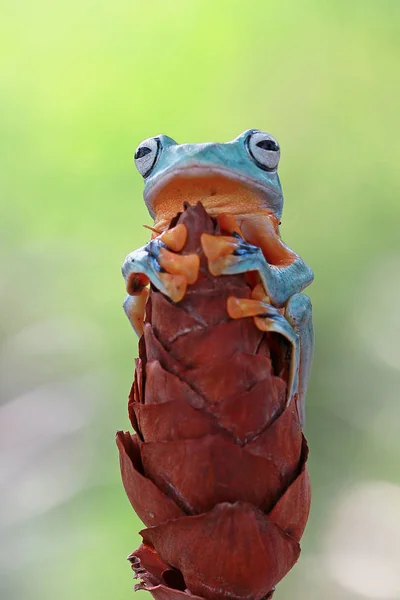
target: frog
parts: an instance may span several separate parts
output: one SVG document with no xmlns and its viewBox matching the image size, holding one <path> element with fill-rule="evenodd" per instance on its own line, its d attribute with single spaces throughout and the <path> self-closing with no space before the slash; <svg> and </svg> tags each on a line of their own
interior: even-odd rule
<svg viewBox="0 0 400 600">
<path fill-rule="evenodd" d="M 265 331 L 276 331 L 285 337 L 293 347 L 288 388 L 288 402 L 295 400 L 302 424 L 305 417 L 305 398 L 313 355 L 314 341 L 311 299 L 302 291 L 313 282 L 313 272 L 300 256 L 281 240 L 280 227 L 284 201 L 278 170 L 280 159 L 280 147 L 275 137 L 258 129 L 248 129 L 232 141 L 220 143 L 180 144 L 166 135 L 157 135 L 140 143 L 134 154 L 134 162 L 144 181 L 144 202 L 154 222 L 151 242 L 127 255 L 122 267 L 128 293 L 123 307 L 135 331 L 141 335 L 149 282 L 174 302 L 181 300 L 187 284 L 196 280 L 196 257 L 186 257 L 175 254 L 184 247 L 187 232 L 183 226 L 170 227 L 171 221 L 187 204 L 194 205 L 200 201 L 209 215 L 216 218 L 228 236 L 211 236 L 203 233 L 202 243 L 204 252 L 209 259 L 209 268 L 213 275 L 230 275 L 257 272 L 259 280 L 249 301 L 232 298 L 227 308 L 230 318 L 253 316 L 257 326 Z"/>
</svg>

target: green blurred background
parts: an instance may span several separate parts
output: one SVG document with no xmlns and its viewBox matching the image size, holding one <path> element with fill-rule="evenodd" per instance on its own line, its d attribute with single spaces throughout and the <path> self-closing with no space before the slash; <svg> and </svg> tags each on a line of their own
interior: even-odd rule
<svg viewBox="0 0 400 600">
<path fill-rule="evenodd" d="M 148 239 L 143 223 L 151 224 L 141 198 L 142 180 L 131 164 L 135 146 L 144 138 L 164 132 L 180 142 L 228 141 L 251 126 L 272 132 L 283 147 L 280 173 L 286 200 L 282 230 L 285 241 L 315 269 L 315 282 L 309 291 L 315 307 L 316 355 L 308 399 L 307 433 L 311 449 L 310 466 L 314 492 L 313 506 L 299 564 L 279 587 L 276 599 L 400 599 L 400 349 L 399 116 L 399 1 L 314 1 L 136 0 L 72 0 L 64 2 L 14 0 L 3 5 L 0 27 L 1 100 L 0 322 L 0 596 L 2 600 L 102 600 L 132 598 L 132 576 L 125 558 L 138 544 L 140 523 L 131 510 L 120 481 L 114 435 L 116 428 L 128 428 L 126 400 L 132 377 L 137 342 L 121 308 L 125 290 L 119 268 L 125 255 Z"/>
</svg>

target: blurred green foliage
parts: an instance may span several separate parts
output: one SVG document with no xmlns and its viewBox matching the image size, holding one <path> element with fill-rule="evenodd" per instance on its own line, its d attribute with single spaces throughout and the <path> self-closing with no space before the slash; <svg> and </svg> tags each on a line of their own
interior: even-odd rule
<svg viewBox="0 0 400 600">
<path fill-rule="evenodd" d="M 393 424 L 400 415 L 394 401 L 399 384 L 399 350 L 385 351 L 400 325 L 395 299 L 399 299 L 399 174 L 400 150 L 398 128 L 400 3 L 396 0 L 313 1 L 155 0 L 151 2 L 74 0 L 63 2 L 15 0 L 3 6 L 0 26 L 1 186 L 0 224 L 2 383 L 2 408 L 36 390 L 69 390 L 65 396 L 57 392 L 47 405 L 17 401 L 6 459 L 12 466 L 16 452 L 20 459 L 3 488 L 9 512 L 3 510 L 4 552 L 1 597 L 5 600 L 88 600 L 131 598 L 131 573 L 124 559 L 138 544 L 140 523 L 131 510 L 120 482 L 114 431 L 129 426 L 125 409 L 137 343 L 121 308 L 125 290 L 119 269 L 124 256 L 149 238 L 142 224 L 152 224 L 141 199 L 142 181 L 132 166 L 133 151 L 141 139 L 164 132 L 180 142 L 227 141 L 254 126 L 277 136 L 282 148 L 280 174 L 286 198 L 282 229 L 283 239 L 313 267 L 316 279 L 310 291 L 315 309 L 316 355 L 308 402 L 308 421 L 314 501 L 301 562 L 280 587 L 277 598 L 289 598 L 292 590 L 306 599 L 321 598 L 321 588 L 307 578 L 307 559 L 323 553 L 324 533 L 337 495 L 358 480 L 381 480 L 399 483 L 400 442 Z M 32 451 L 48 428 L 59 430 L 59 437 Z M 76 425 L 61 426 L 66 414 Z M 49 454 L 54 459 L 49 472 L 46 467 Z"/>
</svg>

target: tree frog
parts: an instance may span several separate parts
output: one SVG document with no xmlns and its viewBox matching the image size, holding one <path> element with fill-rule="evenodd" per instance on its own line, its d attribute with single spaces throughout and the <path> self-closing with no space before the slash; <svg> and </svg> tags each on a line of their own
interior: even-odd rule
<svg viewBox="0 0 400 600">
<path fill-rule="evenodd" d="M 124 261 L 122 269 L 127 285 L 128 295 L 124 308 L 134 327 L 139 334 L 148 292 L 145 285 L 150 281 L 163 293 L 176 302 L 181 297 L 177 287 L 177 277 L 185 275 L 187 283 L 196 278 L 194 259 L 172 254 L 169 250 L 179 252 L 185 242 L 185 233 L 180 226 L 169 230 L 171 219 L 183 209 L 184 203 L 196 204 L 199 200 L 210 215 L 217 218 L 230 233 L 230 237 L 204 236 L 203 248 L 209 259 L 209 268 L 214 275 L 234 274 L 257 271 L 263 288 L 254 292 L 253 302 L 232 301 L 227 310 L 232 318 L 258 315 L 256 323 L 261 329 L 281 332 L 293 346 L 289 400 L 295 397 L 301 420 L 304 420 L 304 404 L 313 351 L 313 332 L 311 300 L 301 291 L 313 281 L 313 273 L 309 266 L 281 240 L 279 230 L 283 206 L 283 194 L 277 170 L 280 158 L 280 146 L 271 134 L 250 128 L 232 141 L 224 143 L 180 144 L 164 134 L 147 139 L 138 146 L 133 160 L 144 181 L 144 201 L 154 221 L 153 238 L 147 245 L 129 254 Z"/>
</svg>

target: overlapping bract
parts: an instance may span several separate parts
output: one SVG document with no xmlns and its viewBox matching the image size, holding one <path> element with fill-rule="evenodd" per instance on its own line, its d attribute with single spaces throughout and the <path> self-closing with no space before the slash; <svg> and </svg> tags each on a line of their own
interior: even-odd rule
<svg viewBox="0 0 400 600">
<path fill-rule="evenodd" d="M 286 383 L 279 375 L 286 373 L 270 349 L 274 334 L 266 334 L 257 329 L 252 318 L 231 320 L 225 310 L 228 296 L 250 297 L 251 289 L 243 275 L 214 277 L 209 274 L 200 241 L 201 233 L 220 234 L 218 227 L 200 205 L 186 209 L 176 221 L 187 226 L 189 235 L 183 253 L 198 253 L 201 259 L 199 280 L 188 291 L 180 303 L 174 304 L 156 290 L 151 291 L 129 404 L 129 415 L 137 435 L 119 432 L 117 436 L 124 487 L 133 507 L 146 526 L 141 532 L 143 543 L 130 557 L 133 569 L 141 581 L 138 587 L 149 590 L 157 600 L 185 600 L 189 598 L 261 600 L 272 595 L 275 586 L 296 562 L 300 551 L 299 542 L 307 520 L 310 501 L 309 481 L 306 467 L 307 449 L 294 403 L 286 406 Z"/>
</svg>

